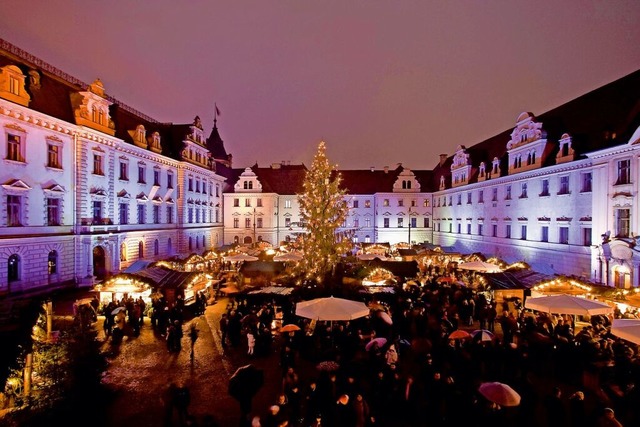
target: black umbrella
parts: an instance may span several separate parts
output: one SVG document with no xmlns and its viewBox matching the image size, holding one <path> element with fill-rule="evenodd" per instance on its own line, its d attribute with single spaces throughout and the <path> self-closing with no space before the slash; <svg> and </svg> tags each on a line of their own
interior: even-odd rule
<svg viewBox="0 0 640 427">
<path fill-rule="evenodd" d="M 251 364 L 239 367 L 229 380 L 228 391 L 230 395 L 242 403 L 244 401 L 252 399 L 263 385 L 264 381 L 264 374 L 263 370 L 257 368 Z"/>
</svg>

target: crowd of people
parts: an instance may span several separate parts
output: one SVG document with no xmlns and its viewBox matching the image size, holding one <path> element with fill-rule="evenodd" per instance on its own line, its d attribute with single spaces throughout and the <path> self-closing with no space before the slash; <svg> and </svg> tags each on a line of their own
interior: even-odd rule
<svg viewBox="0 0 640 427">
<path fill-rule="evenodd" d="M 372 315 L 347 322 L 315 322 L 294 315 L 294 300 L 284 305 L 282 323 L 299 325 L 301 331 L 280 334 L 274 347 L 279 349 L 282 386 L 272 405 L 244 421 L 246 425 L 303 427 L 324 425 L 329 426 L 471 426 L 502 425 L 599 426 L 638 425 L 640 413 L 635 402 L 639 402 L 640 360 L 637 346 L 613 336 L 610 331 L 612 315 L 576 319 L 570 316 L 553 316 L 529 311 L 517 300 L 495 303 L 484 294 L 456 284 L 441 285 L 433 279 L 376 303 Z M 220 326 L 230 345 L 244 345 L 251 357 L 268 355 L 272 348 L 270 328 L 274 307 L 270 304 L 243 301 L 240 305 L 230 304 Z M 516 407 L 502 407 L 478 393 L 479 384 L 490 381 L 507 383 L 521 395 L 521 404 Z M 456 339 L 448 338 L 455 330 L 481 328 L 496 334 Z M 265 350 L 253 352 L 252 347 L 267 336 L 269 343 Z M 299 369 L 300 362 L 313 362 L 317 369 Z M 386 322 L 380 312 L 387 313 L 393 322 Z M 246 344 L 238 337 L 245 334 Z"/>
</svg>

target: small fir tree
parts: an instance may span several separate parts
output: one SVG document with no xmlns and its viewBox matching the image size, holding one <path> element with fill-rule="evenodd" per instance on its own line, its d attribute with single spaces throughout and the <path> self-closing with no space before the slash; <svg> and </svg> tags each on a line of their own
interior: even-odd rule
<svg viewBox="0 0 640 427">
<path fill-rule="evenodd" d="M 306 232 L 302 237 L 302 246 L 304 253 L 304 260 L 298 264 L 300 274 L 307 280 L 313 280 L 320 284 L 327 280 L 342 255 L 346 253 L 351 247 L 351 241 L 348 233 L 338 233 L 339 229 L 346 220 L 348 213 L 348 206 L 345 199 L 345 192 L 340 188 L 341 176 L 337 170 L 337 166 L 331 166 L 326 156 L 325 142 L 321 141 L 310 169 L 307 171 L 303 185 L 303 193 L 298 195 L 302 221 Z"/>
</svg>

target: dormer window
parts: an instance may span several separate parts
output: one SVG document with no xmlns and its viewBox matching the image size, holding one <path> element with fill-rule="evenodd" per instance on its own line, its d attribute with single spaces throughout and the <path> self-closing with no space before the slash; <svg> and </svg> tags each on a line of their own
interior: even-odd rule
<svg viewBox="0 0 640 427">
<path fill-rule="evenodd" d="M 18 67 L 14 65 L 10 65 L 0 68 L 0 97 L 27 107 L 30 101 L 30 97 L 25 88 L 25 79 L 26 77 Z"/>
<path fill-rule="evenodd" d="M 244 183 L 244 189 L 253 189 L 253 183 L 254 182 L 245 180 Z"/>
</svg>

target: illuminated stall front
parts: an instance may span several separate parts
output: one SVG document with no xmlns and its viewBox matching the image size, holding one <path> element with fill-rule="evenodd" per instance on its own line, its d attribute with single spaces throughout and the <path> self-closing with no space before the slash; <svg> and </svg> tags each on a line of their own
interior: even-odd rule
<svg viewBox="0 0 640 427">
<path fill-rule="evenodd" d="M 147 303 L 151 302 L 151 294 L 156 284 L 151 279 L 133 274 L 122 273 L 117 275 L 94 287 L 94 291 L 99 293 L 99 299 L 101 304 L 105 305 L 112 301 L 116 302 L 129 297 L 137 300 L 140 296 Z"/>
</svg>

